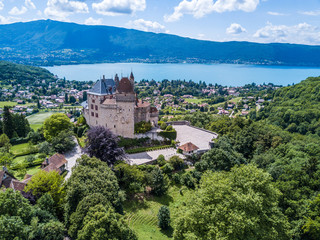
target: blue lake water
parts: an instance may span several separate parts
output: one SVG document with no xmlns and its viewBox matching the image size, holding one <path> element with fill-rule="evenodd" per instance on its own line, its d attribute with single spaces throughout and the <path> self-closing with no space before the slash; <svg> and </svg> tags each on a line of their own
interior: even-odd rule
<svg viewBox="0 0 320 240">
<path fill-rule="evenodd" d="M 128 76 L 132 69 L 136 82 L 144 79 L 160 81 L 164 79 L 172 80 L 179 79 L 192 80 L 196 82 L 201 81 L 205 81 L 206 83 L 219 84 L 226 86 L 242 86 L 249 83 L 254 83 L 258 84 L 265 83 L 273 83 L 279 85 L 286 85 L 299 82 L 310 76 L 320 76 L 320 68 L 304 67 L 274 66 L 245 65 L 231 64 L 158 64 L 136 63 L 103 63 L 101 64 L 91 64 L 69 65 L 46 67 L 51 72 L 61 78 L 65 77 L 68 80 L 95 81 L 104 75 L 108 78 L 113 77 L 117 72 L 119 76 Z"/>
</svg>

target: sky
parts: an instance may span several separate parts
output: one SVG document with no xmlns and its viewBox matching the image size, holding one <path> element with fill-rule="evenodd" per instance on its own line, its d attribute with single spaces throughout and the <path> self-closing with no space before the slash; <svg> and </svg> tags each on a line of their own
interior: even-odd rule
<svg viewBox="0 0 320 240">
<path fill-rule="evenodd" d="M 16 22 L 23 22 L 41 19 L 49 19 L 91 25 L 104 25 L 129 28 L 159 33 L 166 33 L 203 40 L 220 41 L 246 41 L 266 43 L 272 42 L 291 43 L 314 45 L 320 45 L 320 0 L 0 0 L 0 24 L 6 24 Z"/>
</svg>

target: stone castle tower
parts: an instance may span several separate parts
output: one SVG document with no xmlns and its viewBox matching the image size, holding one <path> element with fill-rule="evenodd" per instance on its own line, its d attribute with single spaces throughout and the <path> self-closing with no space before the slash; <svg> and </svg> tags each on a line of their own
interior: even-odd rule
<svg viewBox="0 0 320 240">
<path fill-rule="evenodd" d="M 141 121 L 151 122 L 156 126 L 158 119 L 158 111 L 147 102 L 139 101 L 134 90 L 134 77 L 132 71 L 129 77 L 122 77 L 120 81 L 117 73 L 113 79 L 106 79 L 104 77 L 96 82 L 92 89 L 88 91 L 88 98 L 87 102 L 83 103 L 83 112 L 89 126 L 104 126 L 108 128 L 116 134 L 125 137 L 130 138 L 134 138 L 134 124 Z"/>
</svg>

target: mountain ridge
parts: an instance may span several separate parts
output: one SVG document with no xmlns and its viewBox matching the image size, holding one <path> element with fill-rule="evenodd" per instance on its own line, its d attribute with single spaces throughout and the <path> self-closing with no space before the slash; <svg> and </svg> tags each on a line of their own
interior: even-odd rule
<svg viewBox="0 0 320 240">
<path fill-rule="evenodd" d="M 228 42 L 219 42 L 204 40 L 200 40 L 163 33 L 144 32 L 139 30 L 107 26 L 93 25 L 86 25 L 48 20 L 37 20 L 39 21 L 24 22 L 0 25 L 0 59 L 29 64 L 42 65 L 107 62 L 135 62 L 168 63 L 186 62 L 195 63 L 234 63 L 276 65 L 311 66 L 320 66 L 320 60 L 316 56 L 320 54 L 320 46 L 283 43 L 261 43 L 232 41 Z"/>
</svg>

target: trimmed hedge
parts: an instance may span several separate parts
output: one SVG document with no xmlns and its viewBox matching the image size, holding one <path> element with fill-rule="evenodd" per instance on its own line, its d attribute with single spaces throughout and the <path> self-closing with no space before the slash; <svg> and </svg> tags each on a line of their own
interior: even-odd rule
<svg viewBox="0 0 320 240">
<path fill-rule="evenodd" d="M 173 146 L 171 145 L 163 145 L 163 146 L 147 147 L 143 147 L 132 149 L 126 150 L 127 155 L 128 154 L 131 154 L 143 152 L 157 150 L 163 149 L 170 148 Z"/>
<path fill-rule="evenodd" d="M 13 145 L 23 144 L 24 143 L 29 143 L 27 142 L 31 139 L 27 137 L 25 138 L 14 138 L 10 139 L 10 143 Z"/>
<path fill-rule="evenodd" d="M 177 136 L 177 132 L 175 131 L 162 131 L 158 133 L 158 135 L 167 139 L 174 140 L 175 140 Z"/>
</svg>

